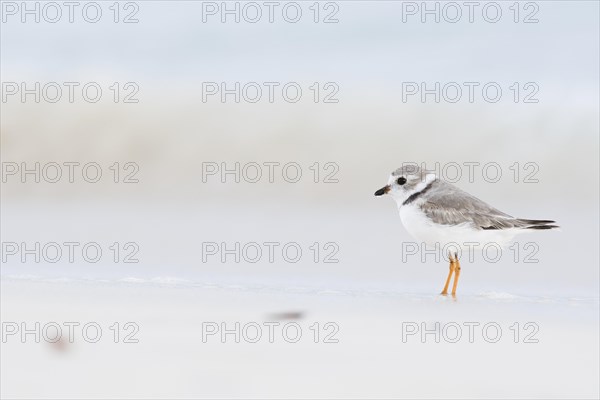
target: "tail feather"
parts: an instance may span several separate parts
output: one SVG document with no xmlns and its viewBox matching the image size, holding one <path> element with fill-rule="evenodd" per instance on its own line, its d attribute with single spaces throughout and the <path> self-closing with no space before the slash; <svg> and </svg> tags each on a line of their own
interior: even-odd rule
<svg viewBox="0 0 600 400">
<path fill-rule="evenodd" d="M 559 228 L 555 221 L 551 220 L 541 220 L 521 219 L 517 220 L 522 224 L 521 229 L 528 229 L 543 230 Z"/>
<path fill-rule="evenodd" d="M 550 220 L 541 220 L 523 219 L 517 219 L 520 221 L 524 223 L 533 225 L 550 224 L 556 223 L 556 221 Z"/>
<path fill-rule="evenodd" d="M 559 226 L 555 225 L 537 225 L 532 226 L 528 226 L 523 229 L 530 229 L 543 230 L 559 228 Z"/>
</svg>

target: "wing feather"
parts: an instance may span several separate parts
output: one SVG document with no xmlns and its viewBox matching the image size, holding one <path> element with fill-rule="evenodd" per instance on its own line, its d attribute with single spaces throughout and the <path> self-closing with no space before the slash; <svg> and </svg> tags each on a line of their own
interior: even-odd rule
<svg viewBox="0 0 600 400">
<path fill-rule="evenodd" d="M 423 202 L 420 206 L 426 215 L 435 222 L 444 225 L 449 225 L 470 224 L 473 228 L 482 230 L 493 229 L 504 229 L 525 227 L 524 220 L 517 219 L 493 207 L 474 196 L 445 181 L 437 180 L 423 198 Z"/>
</svg>

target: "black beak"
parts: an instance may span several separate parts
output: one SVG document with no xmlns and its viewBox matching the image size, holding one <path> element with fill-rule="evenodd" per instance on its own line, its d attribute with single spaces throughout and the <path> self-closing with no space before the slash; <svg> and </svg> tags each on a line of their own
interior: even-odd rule
<svg viewBox="0 0 600 400">
<path fill-rule="evenodd" d="M 391 186 L 387 185 L 386 186 L 376 191 L 374 195 L 377 196 L 381 196 L 388 193 L 390 191 L 390 187 Z"/>
</svg>

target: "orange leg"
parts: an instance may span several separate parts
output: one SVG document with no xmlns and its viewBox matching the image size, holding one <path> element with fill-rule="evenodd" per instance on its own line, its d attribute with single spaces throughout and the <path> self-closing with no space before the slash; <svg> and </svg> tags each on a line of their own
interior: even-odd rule
<svg viewBox="0 0 600 400">
<path fill-rule="evenodd" d="M 450 282 L 452 276 L 455 271 L 456 265 L 458 262 L 457 258 L 454 258 L 450 252 L 449 254 L 449 258 L 450 262 L 449 267 L 449 272 L 443 289 L 441 293 L 443 295 L 447 295 L 448 293 L 448 289 Z M 455 281 L 455 286 L 456 284 L 456 279 Z M 454 292 L 453 290 L 453 294 L 454 296 Z"/>
<path fill-rule="evenodd" d="M 456 253 L 455 254 L 455 276 L 453 284 L 452 293 L 451 293 L 455 298 L 456 294 L 456 291 L 460 274 L 461 267 Z"/>
</svg>

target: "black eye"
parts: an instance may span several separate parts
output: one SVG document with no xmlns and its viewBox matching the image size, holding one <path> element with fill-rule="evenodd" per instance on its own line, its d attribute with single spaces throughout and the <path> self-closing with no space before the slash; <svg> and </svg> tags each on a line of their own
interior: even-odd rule
<svg viewBox="0 0 600 400">
<path fill-rule="evenodd" d="M 407 181 L 404 177 L 401 177 L 397 179 L 397 183 L 400 185 L 404 185 Z"/>
</svg>

